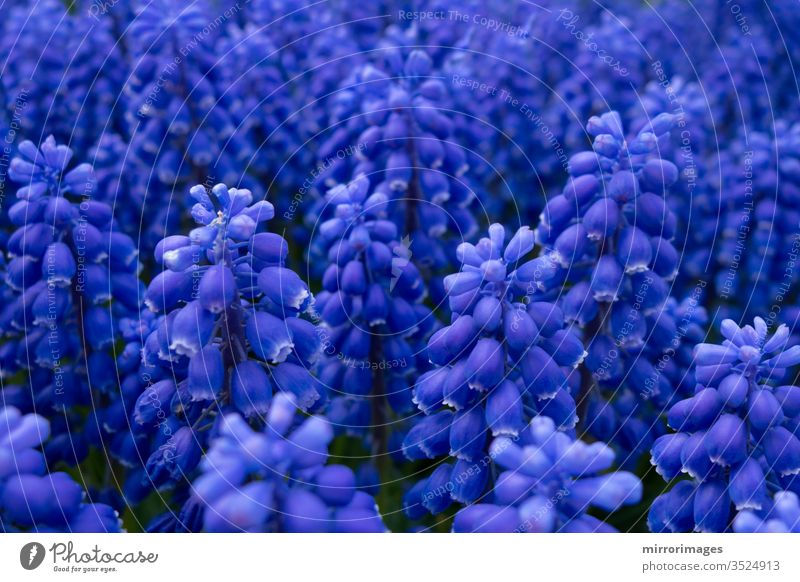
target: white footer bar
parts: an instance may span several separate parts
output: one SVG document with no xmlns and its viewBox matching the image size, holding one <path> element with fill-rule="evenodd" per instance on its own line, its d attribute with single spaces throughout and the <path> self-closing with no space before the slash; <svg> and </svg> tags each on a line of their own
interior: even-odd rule
<svg viewBox="0 0 800 582">
<path fill-rule="evenodd" d="M 170 576 L 225 582 L 303 580 L 332 582 L 391 581 L 421 582 L 430 580 L 455 581 L 561 580 L 598 579 L 621 581 L 634 580 L 677 581 L 748 580 L 759 581 L 800 580 L 800 537 L 776 534 L 732 535 L 716 534 L 694 535 L 603 534 L 503 535 L 394 534 L 381 535 L 159 534 L 96 535 L 92 534 L 60 535 L 9 534 L 0 536 L 0 571 L 4 580 L 96 579 L 120 581 L 168 580 Z"/>
</svg>

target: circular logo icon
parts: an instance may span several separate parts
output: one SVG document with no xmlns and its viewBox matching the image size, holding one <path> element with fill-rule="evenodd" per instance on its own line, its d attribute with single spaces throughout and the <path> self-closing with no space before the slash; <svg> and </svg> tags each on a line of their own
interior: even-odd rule
<svg viewBox="0 0 800 582">
<path fill-rule="evenodd" d="M 43 545 L 37 542 L 30 542 L 23 546 L 20 552 L 20 562 L 23 568 L 27 570 L 33 570 L 41 565 L 45 557 L 45 549 Z"/>
</svg>

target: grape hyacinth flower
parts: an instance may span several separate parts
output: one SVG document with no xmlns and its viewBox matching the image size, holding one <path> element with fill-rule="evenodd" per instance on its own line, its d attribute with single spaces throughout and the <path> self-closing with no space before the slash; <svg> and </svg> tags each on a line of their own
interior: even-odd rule
<svg viewBox="0 0 800 582">
<path fill-rule="evenodd" d="M 574 74 L 582 74 L 596 59 L 581 63 L 581 70 L 573 72 L 580 44 L 557 19 L 559 12 L 577 11 L 573 0 L 546 1 L 535 4 L 489 1 L 477 3 L 469 9 L 477 13 L 491 12 L 498 20 L 517 23 L 518 31 L 514 34 L 497 34 L 488 27 L 465 27 L 454 41 L 426 42 L 435 46 L 457 46 L 465 49 L 445 52 L 441 67 L 452 86 L 453 108 L 461 115 L 452 115 L 456 139 L 466 150 L 470 171 L 489 193 L 482 201 L 490 204 L 497 200 L 490 210 L 495 218 L 538 215 L 544 205 L 546 193 L 558 187 L 562 180 L 567 150 L 585 142 L 580 121 L 582 110 L 587 117 L 596 112 L 586 109 L 591 97 L 590 91 L 572 91 L 569 87 L 554 89 L 561 80 Z M 601 14 L 588 6 L 582 14 L 588 23 L 598 19 Z M 538 55 L 540 42 L 550 48 L 554 58 L 543 59 Z M 444 35 L 434 20 L 431 34 Z M 454 10 L 462 10 L 462 6 L 453 3 Z"/>
<path fill-rule="evenodd" d="M 313 533 L 317 532 L 340 533 L 354 532 L 375 533 L 386 531 L 374 500 L 369 494 L 356 490 L 356 476 L 351 469 L 343 465 L 325 465 L 333 431 L 328 421 L 321 416 L 311 416 L 300 420 L 295 413 L 296 405 L 288 395 L 280 394 L 275 397 L 267 414 L 265 426 L 259 431 L 253 430 L 238 413 L 228 414 L 220 419 L 218 432 L 201 464 L 201 473 L 193 483 L 191 503 L 202 505 L 202 530 L 210 532 L 256 532 Z"/>
<path fill-rule="evenodd" d="M 233 119 L 234 96 L 225 92 L 230 79 L 220 74 L 225 64 L 217 68 L 218 58 L 213 49 L 224 27 L 207 25 L 215 20 L 214 12 L 207 2 L 200 0 L 185 6 L 166 0 L 153 0 L 146 2 L 136 2 L 136 13 L 127 36 L 133 64 L 125 88 L 126 101 L 125 120 L 130 137 L 125 172 L 133 184 L 129 191 L 134 197 L 121 203 L 139 212 L 136 220 L 127 222 L 126 226 L 141 232 L 142 248 L 148 251 L 169 232 L 173 232 L 179 227 L 180 219 L 193 202 L 184 194 L 191 184 L 221 182 L 252 188 L 257 184 L 248 178 L 246 171 L 253 149 L 244 126 Z M 142 213 L 145 208 L 148 212 L 146 219 Z"/>
<path fill-rule="evenodd" d="M 6 6 L 0 38 L 0 60 L 3 64 L 3 74 L 0 80 L 0 100 L 4 111 L 12 112 L 14 129 L 4 133 L 4 147 L 27 139 L 37 142 L 51 133 L 59 143 L 68 143 L 73 150 L 84 152 L 107 130 L 121 122 L 119 111 L 123 110 L 124 97 L 120 97 L 126 73 L 126 65 L 110 19 L 92 19 L 76 13 L 60 0 L 42 0 L 32 3 L 18 3 L 13 6 Z"/>
<path fill-rule="evenodd" d="M 604 473 L 613 465 L 615 454 L 611 448 L 600 442 L 589 444 L 574 440 L 565 433 L 556 430 L 554 422 L 549 417 L 536 417 L 516 438 L 499 437 L 494 440 L 489 450 L 494 463 L 503 470 L 497 476 L 493 489 L 486 499 L 462 509 L 456 514 L 453 524 L 453 532 L 553 533 L 614 532 L 614 528 L 586 512 L 591 508 L 612 512 L 623 506 L 639 503 L 642 496 L 642 484 L 634 474 L 622 471 Z"/>
<path fill-rule="evenodd" d="M 800 346 L 786 347 L 790 329 L 782 325 L 771 336 L 764 320 L 756 316 L 754 324 L 741 327 L 731 320 L 722 321 L 721 332 L 725 340 L 720 344 L 701 343 L 696 347 L 694 376 L 697 383 L 694 395 L 677 403 L 669 410 L 668 423 L 676 432 L 662 436 L 653 444 L 651 461 L 660 475 L 667 481 L 686 473 L 692 480 L 680 481 L 669 491 L 655 500 L 649 514 L 648 522 L 652 531 L 696 531 L 717 532 L 728 531 L 733 523 L 744 529 L 759 529 L 757 519 L 769 521 L 777 514 L 791 516 L 791 495 L 800 492 L 800 440 L 795 434 L 800 418 L 800 386 L 778 385 L 790 367 L 800 364 Z"/>
<path fill-rule="evenodd" d="M 586 130 L 594 138 L 593 150 L 572 155 L 569 162 L 570 178 L 560 195 L 551 198 L 542 214 L 536 235 L 560 270 L 566 289 L 559 302 L 567 321 L 581 333 L 589 352 L 578 398 L 582 427 L 596 438 L 615 443 L 630 454 L 624 461 L 635 463 L 638 456 L 648 450 L 653 437 L 661 428 L 653 416 L 672 396 L 674 387 L 653 368 L 661 354 L 648 340 L 654 336 L 666 335 L 669 344 L 677 325 L 665 306 L 669 293 L 668 283 L 676 276 L 679 254 L 669 241 L 674 236 L 675 218 L 664 200 L 679 177 L 675 164 L 660 157 L 659 143 L 669 138 L 675 117 L 664 113 L 644 122 L 634 134 L 626 139 L 619 113 L 613 112 L 589 119 Z"/>
<path fill-rule="evenodd" d="M 797 283 L 800 277 L 794 265 L 800 246 L 797 231 L 800 217 L 800 124 L 789 125 L 781 119 L 771 130 L 775 133 L 754 132 L 745 139 L 734 140 L 719 159 L 719 171 L 723 177 L 719 202 L 711 209 L 719 223 L 719 247 L 714 254 L 715 291 L 727 304 L 723 313 L 732 318 L 750 317 L 765 305 L 775 304 L 777 300 L 787 305 L 798 304 Z M 779 324 L 784 314 L 775 309 Z M 748 297 L 746 306 L 736 299 Z"/>
<path fill-rule="evenodd" d="M 250 191 L 217 184 L 209 193 L 203 185 L 192 187 L 190 194 L 196 201 L 191 213 L 198 226 L 187 235 L 173 235 L 162 240 L 155 248 L 155 260 L 164 269 L 152 279 L 143 299 L 152 311 L 164 315 L 143 342 L 143 361 L 169 366 L 172 376 L 147 385 L 134 406 L 133 419 L 140 430 L 151 432 L 153 425 L 163 427 L 154 438 L 147 465 L 148 476 L 159 486 L 182 480 L 198 463 L 210 420 L 222 410 L 233 410 L 256 422 L 266 414 L 275 389 L 292 394 L 298 407 L 305 411 L 320 408 L 327 400 L 322 386 L 308 372 L 319 353 L 319 341 L 314 324 L 299 316 L 312 304 L 311 292 L 297 274 L 284 266 L 289 244 L 279 235 L 263 231 L 260 227 L 274 216 L 274 206 L 265 200 L 254 202 Z M 166 426 L 162 417 L 164 413 L 169 417 Z"/>
<path fill-rule="evenodd" d="M 253 19 L 242 25 L 230 23 L 216 41 L 214 53 L 216 60 L 207 78 L 218 88 L 219 98 L 211 115 L 220 116 L 223 112 L 229 115 L 231 128 L 236 128 L 236 133 L 230 137 L 232 148 L 242 148 L 229 152 L 223 147 L 220 160 L 216 161 L 211 171 L 216 176 L 219 166 L 229 167 L 228 158 L 232 156 L 236 163 L 261 182 L 281 191 L 293 189 L 304 180 L 307 170 L 313 163 L 313 150 L 309 141 L 319 128 L 310 125 L 307 119 L 317 109 L 315 102 L 297 111 L 297 97 L 292 92 L 305 89 L 305 81 L 300 88 L 299 77 L 308 70 L 298 69 L 296 63 L 281 61 L 288 52 L 276 46 L 276 27 L 269 17 L 260 25 L 258 16 L 265 17 L 270 8 L 260 8 L 250 1 L 246 6 L 254 9 Z M 299 14 L 295 14 L 293 19 L 281 19 L 281 28 L 286 26 L 294 32 Z M 321 13 L 316 16 L 324 18 L 329 6 L 305 7 Z M 302 32 L 298 30 L 291 43 L 301 43 Z"/>
<path fill-rule="evenodd" d="M 36 414 L 23 414 L 13 406 L 0 407 L 0 531 L 6 533 L 32 531 L 41 532 L 69 532 L 73 533 L 94 532 L 114 533 L 120 531 L 120 521 L 115 511 L 106 504 L 86 503 L 84 489 L 66 472 L 49 473 L 44 455 L 39 449 L 50 434 L 50 425 L 46 419 Z"/>
<path fill-rule="evenodd" d="M 49 460 L 64 459 L 72 463 L 79 462 L 89 446 L 102 446 L 98 441 L 102 427 L 81 413 L 81 407 L 92 406 L 92 415 L 113 406 L 117 401 L 116 379 L 113 369 L 113 351 L 118 320 L 139 307 L 138 253 L 133 241 L 120 231 L 108 204 L 92 199 L 94 183 L 91 165 L 85 164 L 70 167 L 73 153 L 67 146 L 57 144 L 51 135 L 38 148 L 30 141 L 20 143 L 19 155 L 10 162 L 9 176 L 24 185 L 17 191 L 18 201 L 9 208 L 8 216 L 15 229 L 6 246 L 9 260 L 5 267 L 5 281 L 12 294 L 0 313 L 0 322 L 5 340 L 0 361 L 1 373 L 11 381 L 4 388 L 5 402 L 16 406 L 25 412 L 35 409 L 49 418 L 59 430 L 48 444 Z"/>
<path fill-rule="evenodd" d="M 317 295 L 315 306 L 324 336 L 323 353 L 327 356 L 320 366 L 320 378 L 334 394 L 328 415 L 337 431 L 364 434 L 373 441 L 375 456 L 385 455 L 392 421 L 390 410 L 402 416 L 413 410 L 411 386 L 419 373 L 427 370 L 428 364 L 424 357 L 424 343 L 437 320 L 423 303 L 426 297 L 426 289 L 421 274 L 411 259 L 417 243 L 409 237 L 399 238 L 396 224 L 387 219 L 388 199 L 384 194 L 375 192 L 368 196 L 369 181 L 361 175 L 351 182 L 332 189 L 326 198 L 334 208 L 334 216 L 320 225 L 321 244 L 327 247 L 327 268 L 323 277 L 323 291 Z"/>
<path fill-rule="evenodd" d="M 430 57 L 423 50 L 413 49 L 404 60 L 400 49 L 387 49 L 385 70 L 369 64 L 359 68 L 344 82 L 331 105 L 333 113 L 329 122 L 332 132 L 325 140 L 317 154 L 322 171 L 315 174 L 318 186 L 325 190 L 363 174 L 369 182 L 369 194 L 378 193 L 390 202 L 387 209 L 390 220 L 415 241 L 417 248 L 411 260 L 424 271 L 439 273 L 455 261 L 441 239 L 453 232 L 466 239 L 477 231 L 477 221 L 468 208 L 475 198 L 475 190 L 470 183 L 464 150 L 452 139 L 453 125 L 449 115 L 448 88 L 436 74 Z M 325 208 L 325 200 L 319 200 L 314 209 L 305 216 L 309 227 Z M 435 302 L 441 299 L 441 288 L 428 289 Z M 436 284 L 438 278 L 429 276 L 429 287 Z"/>
<path fill-rule="evenodd" d="M 485 457 L 488 437 L 517 436 L 533 416 L 542 415 L 552 418 L 561 430 L 573 429 L 577 420 L 570 373 L 583 361 L 585 351 L 578 337 L 564 327 L 564 315 L 554 303 L 536 300 L 535 294 L 546 288 L 558 269 L 549 256 L 525 259 L 534 247 L 534 234 L 528 227 L 521 227 L 508 242 L 502 224 L 492 224 L 488 236 L 476 244 L 462 243 L 457 250 L 462 271 L 444 278 L 453 316 L 451 324 L 434 333 L 428 344 L 428 357 L 437 367 L 419 378 L 414 388 L 414 401 L 425 416 L 414 425 L 405 437 L 403 451 L 409 459 L 435 459 L 448 455 L 458 460 L 453 467 L 447 463 L 440 464 L 429 479 L 411 490 L 406 499 L 409 514 L 416 513 L 419 505 L 434 514 L 443 511 L 453 500 L 463 503 L 475 501 L 484 491 L 488 478 L 488 470 L 464 471 Z M 438 497 L 428 504 L 424 493 L 463 473 L 451 495 Z"/>
<path fill-rule="evenodd" d="M 746 509 L 737 514 L 733 524 L 733 530 L 737 533 L 800 533 L 800 501 L 796 492 L 778 491 L 774 495 L 770 508 L 765 511 L 761 512 L 761 516 L 751 509 Z"/>
</svg>

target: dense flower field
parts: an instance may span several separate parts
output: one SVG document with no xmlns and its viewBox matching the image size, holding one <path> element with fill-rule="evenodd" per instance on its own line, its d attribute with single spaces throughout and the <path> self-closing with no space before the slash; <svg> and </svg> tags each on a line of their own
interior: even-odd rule
<svg viewBox="0 0 800 582">
<path fill-rule="evenodd" d="M 19 0 L 0 4 L 0 382 L 0 531 L 303 532 L 800 532 L 800 83 L 800 13 L 794 0 L 539 0 L 322 0 Z"/>
</svg>

